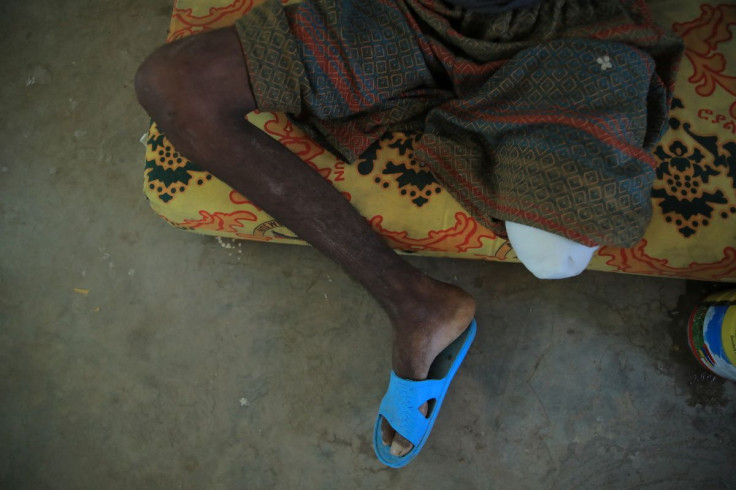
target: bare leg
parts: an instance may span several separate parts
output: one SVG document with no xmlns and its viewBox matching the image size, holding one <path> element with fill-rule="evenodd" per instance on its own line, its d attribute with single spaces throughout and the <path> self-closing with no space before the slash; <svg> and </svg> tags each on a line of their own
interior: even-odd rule
<svg viewBox="0 0 736 490">
<path fill-rule="evenodd" d="M 179 151 L 246 196 L 346 270 L 348 274 L 364 286 L 386 311 L 393 326 L 392 364 L 397 376 L 418 380 L 426 378 L 430 366 L 436 355 L 463 332 L 474 315 L 475 305 L 472 297 L 457 287 L 434 280 L 414 268 L 393 252 L 337 190 L 287 149 L 244 119 L 244 115 L 256 108 L 239 40 L 234 29 L 228 28 L 191 37 L 159 48 L 143 63 L 136 76 L 136 90 L 139 101 Z M 396 435 L 386 423 L 383 432 L 384 443 L 391 443 L 393 454 L 405 454 L 412 446 L 407 440 Z"/>
</svg>

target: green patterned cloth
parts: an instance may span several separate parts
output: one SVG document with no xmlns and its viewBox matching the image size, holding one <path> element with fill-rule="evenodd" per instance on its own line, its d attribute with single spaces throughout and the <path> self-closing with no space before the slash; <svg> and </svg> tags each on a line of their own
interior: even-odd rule
<svg viewBox="0 0 736 490">
<path fill-rule="evenodd" d="M 311 0 L 283 8 L 277 0 L 267 0 L 236 22 L 259 110 L 284 112 L 326 146 L 352 163 L 385 133 L 395 130 L 422 131 L 414 153 L 474 217 L 501 235 L 507 220 L 540 228 L 588 245 L 631 246 L 641 238 L 651 216 L 650 193 L 654 174 L 651 150 L 665 128 L 676 67 L 682 52 L 682 43 L 653 24 L 643 3 L 630 1 L 545 0 L 534 7 L 492 15 L 468 11 L 438 0 Z"/>
</svg>

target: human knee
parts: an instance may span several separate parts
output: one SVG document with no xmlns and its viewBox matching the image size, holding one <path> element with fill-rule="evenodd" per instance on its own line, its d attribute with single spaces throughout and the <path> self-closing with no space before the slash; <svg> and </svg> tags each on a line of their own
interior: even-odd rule
<svg viewBox="0 0 736 490">
<path fill-rule="evenodd" d="M 199 117 L 203 114 L 232 113 L 240 117 L 255 108 L 248 84 L 245 63 L 236 33 L 228 28 L 193 36 L 161 46 L 142 63 L 135 75 L 135 90 L 139 102 L 155 120 L 174 117 Z"/>
<path fill-rule="evenodd" d="M 171 79 L 173 76 L 172 66 L 173 64 L 165 52 L 170 49 L 170 45 L 164 45 L 152 53 L 141 65 L 136 72 L 134 81 L 135 91 L 138 101 L 147 112 L 153 116 L 161 113 L 169 98 L 174 95 L 173 90 L 174 85 Z"/>
<path fill-rule="evenodd" d="M 563 237 L 539 229 L 507 221 L 506 226 L 510 241 L 519 259 L 532 274 L 541 279 L 560 279 L 572 277 L 581 273 L 587 266 L 598 247 L 588 247 Z"/>
</svg>

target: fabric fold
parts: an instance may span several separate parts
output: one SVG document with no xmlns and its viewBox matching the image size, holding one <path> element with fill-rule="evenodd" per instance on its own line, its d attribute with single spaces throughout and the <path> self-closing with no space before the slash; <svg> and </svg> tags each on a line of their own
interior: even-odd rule
<svg viewBox="0 0 736 490">
<path fill-rule="evenodd" d="M 287 112 L 309 135 L 351 163 L 389 131 L 421 131 L 423 135 L 414 155 L 428 165 L 450 193 L 480 222 L 503 236 L 505 219 L 531 225 L 589 245 L 633 246 L 642 236 L 651 216 L 649 193 L 654 176 L 651 150 L 665 129 L 677 65 L 682 54 L 682 42 L 652 23 L 644 2 L 632 0 L 545 0 L 536 6 L 491 15 L 471 11 L 437 0 L 385 0 L 365 3 L 352 0 L 312 0 L 284 7 L 276 0 L 267 0 L 237 22 L 259 110 Z"/>
</svg>

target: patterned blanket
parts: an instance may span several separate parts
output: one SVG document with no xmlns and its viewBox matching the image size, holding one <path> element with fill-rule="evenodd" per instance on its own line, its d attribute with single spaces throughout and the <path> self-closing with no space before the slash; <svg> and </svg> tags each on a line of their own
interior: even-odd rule
<svg viewBox="0 0 736 490">
<path fill-rule="evenodd" d="M 631 248 L 601 247 L 588 267 L 593 270 L 718 281 L 736 281 L 736 94 L 736 5 L 710 3 L 706 0 L 683 2 L 650 0 L 648 4 L 657 23 L 668 27 L 685 41 L 686 52 L 678 77 L 667 131 L 653 153 L 657 164 L 652 200 L 653 218 L 644 237 Z M 439 184 L 426 165 L 422 168 L 413 155 L 421 133 L 394 133 L 385 135 L 351 165 L 338 158 L 303 133 L 283 113 L 253 112 L 247 119 L 295 153 L 340 191 L 395 250 L 427 256 L 517 262 L 511 243 L 480 224 Z M 304 245 L 292 232 L 240 194 L 181 155 L 152 124 L 146 143 L 144 190 L 152 208 L 171 225 L 184 230 L 217 236 L 226 248 L 235 248 L 234 238 Z M 171 41 L 204 31 L 231 25 L 263 0 L 176 0 L 167 39 Z"/>
<path fill-rule="evenodd" d="M 438 0 L 390 0 L 363 2 L 348 0 L 309 0 L 284 8 L 278 1 L 270 0 L 258 6 L 237 22 L 259 109 L 287 113 L 312 136 L 352 163 L 385 134 L 399 130 L 420 132 L 414 155 L 477 220 L 498 234 L 504 234 L 503 220 L 531 225 L 589 245 L 632 246 L 642 237 L 652 215 L 650 198 L 655 163 L 651 151 L 665 128 L 674 77 L 682 50 L 681 41 L 653 24 L 643 3 L 614 0 L 547 0 L 534 7 L 493 15 L 470 12 Z"/>
</svg>

